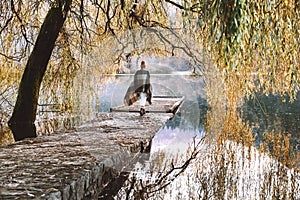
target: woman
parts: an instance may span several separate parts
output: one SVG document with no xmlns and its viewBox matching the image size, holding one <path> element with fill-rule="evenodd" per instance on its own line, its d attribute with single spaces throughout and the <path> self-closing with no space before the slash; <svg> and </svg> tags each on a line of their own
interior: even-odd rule
<svg viewBox="0 0 300 200">
<path fill-rule="evenodd" d="M 138 99 L 141 107 L 140 112 L 141 116 L 145 114 L 145 105 L 147 100 L 151 106 L 152 102 L 151 103 L 152 94 L 152 90 L 150 82 L 150 75 L 149 71 L 146 70 L 146 65 L 145 61 L 141 61 L 140 68 L 135 74 L 134 76 L 134 80 L 131 84 L 126 93 L 124 100 L 124 104 L 129 106 L 136 102 Z"/>
</svg>

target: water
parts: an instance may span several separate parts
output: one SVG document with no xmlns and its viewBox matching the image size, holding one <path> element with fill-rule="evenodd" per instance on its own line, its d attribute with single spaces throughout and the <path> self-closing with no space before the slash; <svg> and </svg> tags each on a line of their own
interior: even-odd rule
<svg viewBox="0 0 300 200">
<path fill-rule="evenodd" d="M 173 120 L 166 123 L 153 139 L 150 157 L 149 161 L 137 164 L 135 169 L 131 174 L 126 184 L 119 192 L 115 199 L 126 199 L 126 195 L 130 194 L 130 199 L 144 198 L 149 199 L 272 199 L 300 199 L 300 177 L 298 169 L 299 164 L 289 165 L 285 158 L 276 157 L 276 152 L 271 153 L 266 149 L 260 151 L 261 144 L 271 147 L 275 145 L 274 140 L 266 140 L 262 134 L 283 134 L 288 137 L 290 144 L 289 156 L 299 153 L 299 115 L 297 111 L 300 104 L 298 100 L 292 104 L 288 103 L 288 98 L 284 102 L 281 96 L 274 96 L 256 95 L 256 99 L 246 100 L 241 109 L 242 124 L 249 124 L 255 140 L 253 146 L 247 146 L 228 140 L 220 145 L 209 142 L 202 142 L 201 138 L 206 137 L 209 133 L 206 128 L 210 110 L 206 101 L 205 86 L 203 79 L 195 79 L 190 76 L 177 74 L 171 77 L 164 78 L 160 75 L 151 75 L 155 95 L 184 95 L 186 99 L 179 112 Z M 132 76 L 123 76 L 118 78 L 118 82 L 106 87 L 114 90 L 109 97 L 101 98 L 103 102 L 110 102 L 110 106 L 120 105 L 125 91 L 128 83 L 132 80 Z M 299 163 L 298 158 L 288 158 L 295 162 Z M 193 157 L 194 152 L 198 152 L 197 156 Z M 183 167 L 190 160 L 187 168 Z M 280 149 L 280 153 L 284 154 L 284 150 Z M 269 149 L 276 151 L 275 147 Z M 200 140 L 199 146 L 195 147 Z M 164 180 L 160 178 L 165 176 Z"/>
<path fill-rule="evenodd" d="M 243 120 L 250 123 L 253 128 L 253 133 L 257 135 L 256 146 L 259 146 L 260 143 L 264 141 L 263 136 L 264 133 L 273 131 L 277 134 L 282 133 L 289 136 L 290 140 L 295 151 L 300 151 L 300 116 L 299 112 L 300 108 L 300 95 L 298 95 L 296 100 L 291 103 L 288 96 L 256 94 L 250 100 L 246 100 L 242 110 L 243 114 Z"/>
</svg>

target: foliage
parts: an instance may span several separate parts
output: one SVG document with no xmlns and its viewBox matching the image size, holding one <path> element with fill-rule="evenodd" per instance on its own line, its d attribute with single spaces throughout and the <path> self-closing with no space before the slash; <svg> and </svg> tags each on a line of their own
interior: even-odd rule
<svg viewBox="0 0 300 200">
<path fill-rule="evenodd" d="M 296 151 L 290 143 L 290 141 L 289 136 L 286 135 L 282 133 L 276 134 L 273 132 L 269 133 L 265 133 L 264 136 L 264 140 L 265 140 L 260 146 L 261 151 L 265 152 L 266 151 L 268 152 L 277 159 L 284 165 L 290 168 L 292 168 L 297 167 L 300 157 L 300 152 Z"/>
<path fill-rule="evenodd" d="M 194 178 L 198 178 L 199 196 L 204 198 L 214 196 L 221 199 L 225 196 L 235 197 L 240 193 L 237 189 L 239 168 L 243 171 L 255 171 L 254 164 L 248 161 L 260 156 L 259 162 L 264 163 L 265 154 L 258 155 L 251 147 L 255 138 L 248 124 L 244 124 L 238 111 L 245 96 L 250 97 L 254 92 L 273 93 L 283 95 L 288 94 L 292 102 L 299 90 L 300 60 L 300 22 L 300 2 L 295 0 L 287 1 L 264 0 L 250 1 L 243 0 L 211 1 L 189 0 L 174 1 L 146 0 L 142 1 L 132 0 L 113 1 L 109 0 L 73 0 L 67 20 L 60 34 L 43 80 L 39 101 L 38 122 L 41 132 L 49 133 L 62 127 L 71 128 L 73 124 L 91 119 L 95 113 L 93 105 L 99 96 L 97 92 L 103 82 L 108 80 L 105 74 L 116 74 L 119 67 L 125 63 L 124 55 L 142 55 L 149 54 L 157 56 L 182 56 L 187 58 L 198 72 L 205 75 L 210 109 L 207 116 L 207 140 L 212 144 L 217 144 L 216 148 L 199 160 Z M 16 98 L 17 88 L 26 63 L 46 14 L 48 10 L 60 2 L 55 0 L 36 0 L 30 1 L 11 0 L 0 2 L 0 115 L 1 123 L 5 123 L 10 115 Z M 269 161 L 274 169 L 264 173 L 260 180 L 258 193 L 275 198 L 294 195 L 289 192 L 280 195 L 278 188 L 291 184 L 291 188 L 300 189 L 295 183 L 299 175 L 291 173 L 290 177 L 285 176 L 291 167 L 296 167 L 300 154 L 293 152 L 288 136 L 282 134 L 266 133 L 265 142 L 261 146 L 261 151 L 268 154 L 282 162 Z M 153 194 L 171 183 L 166 179 L 156 179 L 157 183 L 148 185 Z M 170 169 L 164 171 L 167 178 L 176 170 L 187 169 L 185 164 L 178 168 L 172 163 Z M 246 145 L 242 150 L 243 156 L 248 158 L 240 162 L 236 150 L 240 144 Z M 10 134 L 1 137 L 0 144 L 6 144 L 12 142 Z M 141 183 L 143 196 L 146 189 Z M 226 187 L 234 188 L 229 194 Z M 0 130 L 7 131 L 2 125 Z M 268 193 L 268 187 L 273 190 Z M 44 107 L 50 109 L 45 111 Z"/>
<path fill-rule="evenodd" d="M 219 134 L 219 145 L 228 139 L 250 145 L 254 142 L 249 125 L 244 125 L 238 113 L 245 96 L 250 97 L 256 92 L 279 94 L 283 96 L 288 93 L 291 102 L 295 99 L 299 88 L 299 70 L 300 66 L 299 39 L 299 30 L 300 7 L 298 1 L 275 1 L 271 0 L 254 2 L 241 0 L 235 1 L 228 1 L 181 1 L 183 6 L 176 4 L 178 9 L 182 11 L 184 20 L 188 25 L 180 25 L 185 29 L 187 33 L 193 33 L 199 44 L 203 46 L 206 53 L 212 62 L 209 69 L 205 69 L 207 82 L 208 101 L 211 107 L 211 111 L 208 115 L 209 125 L 208 130 L 211 135 Z M 216 133 L 216 130 L 225 130 L 221 133 Z M 287 144 L 285 148 L 289 149 L 291 145 Z M 300 158 L 296 156 L 295 161 Z M 276 152 L 280 152 L 277 148 Z"/>
<path fill-rule="evenodd" d="M 225 79 L 226 88 L 230 91 L 242 91 L 241 95 L 250 94 L 255 90 L 262 90 L 266 93 L 288 93 L 293 99 L 298 90 L 300 61 L 299 60 L 299 16 L 299 6 L 296 1 L 260 1 L 252 2 L 240 0 L 238 1 L 214 1 L 208 6 L 212 9 L 202 26 L 208 26 L 211 47 L 215 62 Z"/>
<path fill-rule="evenodd" d="M 170 1 L 177 9 L 177 13 L 181 13 L 182 19 L 176 26 L 184 29 L 184 32 L 196 38 L 198 44 L 204 47 L 206 54 L 212 61 L 211 65 L 216 71 L 211 73 L 220 72 L 224 81 L 227 103 L 234 107 L 239 105 L 239 99 L 246 95 L 250 95 L 255 91 L 262 91 L 266 93 L 276 93 L 283 94 L 288 93 L 293 101 L 299 88 L 299 66 L 300 68 L 299 53 L 299 22 L 300 14 L 298 1 L 277 1 L 271 0 L 254 2 L 242 0 L 216 1 L 193 1 L 181 0 L 181 4 Z"/>
<path fill-rule="evenodd" d="M 150 27 L 159 26 L 165 28 L 170 27 L 174 29 L 183 28 L 178 37 L 186 36 L 196 38 L 195 42 L 203 47 L 207 54 L 224 78 L 228 102 L 235 102 L 233 95 L 239 97 L 261 89 L 266 93 L 275 92 L 283 94 L 287 91 L 293 98 L 298 90 L 299 77 L 299 6 L 297 1 L 283 1 L 277 2 L 272 0 L 251 2 L 242 0 L 236 1 L 192 1 L 182 0 L 179 4 L 172 1 L 160 2 L 162 1 L 149 0 L 139 3 L 132 1 L 73 1 L 71 11 L 51 59 L 43 88 L 53 88 L 52 95 L 57 93 L 57 88 L 64 89 L 70 92 L 71 82 L 80 68 L 87 64 L 84 59 L 90 55 L 94 48 L 108 42 L 114 36 L 123 31 L 135 29 L 139 27 Z M 7 1 L 1 3 L 2 10 L 1 15 L 1 57 L 2 69 L 6 69 L 10 65 L 17 74 L 4 79 L 8 84 L 17 82 L 20 78 L 24 64 L 33 46 L 36 37 L 46 12 L 50 7 L 55 5 L 55 1 Z M 113 59 L 107 63 L 103 58 L 103 67 L 118 64 L 122 53 L 115 56 L 97 55 Z M 168 15 L 176 10 L 176 19 L 175 23 Z M 2 70 L 2 77 L 7 75 L 6 70 Z M 194 57 L 194 53 L 188 56 Z"/>
<path fill-rule="evenodd" d="M 97 80 L 103 81 L 103 75 L 107 73 L 115 73 L 122 52 L 116 55 L 112 46 L 109 47 L 110 51 L 106 49 L 99 54 L 97 46 L 101 46 L 117 34 L 123 31 L 143 26 L 156 26 L 158 19 L 160 25 L 164 22 L 165 14 L 162 6 L 160 6 L 160 1 L 149 1 L 139 4 L 133 1 L 81 1 L 77 0 L 72 3 L 71 10 L 68 14 L 67 21 L 58 39 L 44 79 L 40 94 L 39 106 L 51 105 L 60 107 L 59 111 L 66 114 L 75 113 L 80 113 L 80 103 L 83 99 L 77 98 L 87 93 L 92 93 L 96 89 L 92 86 Z M 32 49 L 42 23 L 47 12 L 52 7 L 58 6 L 61 1 L 12 1 L 1 2 L 1 11 L 0 16 L 1 20 L 0 29 L 1 36 L 0 41 L 2 48 L 0 52 L 1 66 L 1 89 L 2 98 L 4 98 L 4 92 L 11 91 L 7 100 L 9 106 L 2 104 L 1 107 L 6 116 L 2 121 L 7 121 L 7 117 L 11 115 L 11 111 L 14 104 L 17 87 L 24 69 L 25 63 Z M 102 57 L 95 63 L 91 63 L 89 57 L 92 56 Z M 50 118 L 54 114 L 45 112 L 41 114 L 43 118 L 50 114 Z M 110 52 L 110 55 L 106 55 L 105 52 Z M 150 12 L 155 14 L 150 16 Z M 87 110 L 90 112 L 90 106 Z M 90 94 L 87 98 L 91 98 Z"/>
</svg>

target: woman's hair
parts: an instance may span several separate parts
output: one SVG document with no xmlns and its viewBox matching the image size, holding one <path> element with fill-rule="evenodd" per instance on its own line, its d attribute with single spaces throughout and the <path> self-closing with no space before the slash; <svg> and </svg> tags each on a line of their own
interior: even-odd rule
<svg viewBox="0 0 300 200">
<path fill-rule="evenodd" d="M 141 62 L 141 68 L 145 68 L 146 66 L 146 64 L 144 60 L 142 61 Z"/>
</svg>

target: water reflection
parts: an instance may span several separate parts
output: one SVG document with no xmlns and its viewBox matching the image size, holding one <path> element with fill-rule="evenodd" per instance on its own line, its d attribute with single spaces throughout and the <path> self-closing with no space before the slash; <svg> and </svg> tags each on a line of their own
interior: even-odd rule
<svg viewBox="0 0 300 200">
<path fill-rule="evenodd" d="M 299 199 L 300 179 L 298 170 L 288 168 L 266 154 L 259 152 L 255 147 L 247 147 L 228 141 L 224 145 L 217 147 L 209 147 L 205 144 L 201 145 L 203 149 L 197 158 L 190 163 L 188 168 L 182 172 L 180 176 L 175 176 L 176 172 L 171 173 L 166 180 L 161 182 L 159 186 L 153 187 L 158 180 L 173 169 L 178 167 L 177 172 L 180 171 L 184 161 L 189 156 L 173 157 L 172 160 L 166 154 L 156 152 L 151 158 L 150 162 L 145 164 L 143 170 L 137 170 L 131 176 L 126 186 L 121 189 L 116 199 L 126 199 L 124 194 L 132 192 L 130 199 L 229 199 Z M 168 187 L 159 187 L 164 184 L 168 184 Z M 186 155 L 190 154 L 188 150 Z M 164 162 L 160 161 L 164 158 Z M 139 194 L 138 198 L 135 194 Z"/>
<path fill-rule="evenodd" d="M 124 187 L 119 192 L 115 199 L 173 199 L 300 199 L 299 147 L 299 116 L 297 112 L 299 105 L 298 100 L 293 104 L 283 103 L 281 98 L 274 96 L 261 96 L 258 103 L 258 99 L 245 101 L 240 113 L 228 111 L 219 112 L 213 109 L 208 109 L 207 102 L 200 95 L 192 101 L 186 101 L 178 115 L 166 124 L 153 140 L 149 163 L 139 163 Z M 191 157 L 196 142 L 192 139 L 200 140 L 203 136 L 205 140 L 209 134 L 214 134 L 218 138 L 216 143 L 207 141 L 203 142 L 197 149 L 200 153 L 192 161 L 186 169 L 181 168 Z M 213 126 L 219 121 L 221 126 Z M 196 106 L 199 112 L 194 113 Z M 282 134 L 282 132 L 290 134 Z M 254 141 L 256 145 L 252 145 Z"/>
<path fill-rule="evenodd" d="M 282 133 L 288 136 L 295 151 L 300 151 L 300 116 L 299 112 L 300 108 L 300 95 L 298 94 L 297 98 L 294 102 L 290 103 L 290 100 L 288 96 L 256 94 L 251 99 L 245 100 L 245 104 L 242 109 L 243 115 L 243 120 L 249 122 L 253 128 L 253 132 L 257 134 L 256 146 L 265 141 L 262 134 L 273 132 L 276 134 Z"/>
</svg>

